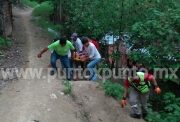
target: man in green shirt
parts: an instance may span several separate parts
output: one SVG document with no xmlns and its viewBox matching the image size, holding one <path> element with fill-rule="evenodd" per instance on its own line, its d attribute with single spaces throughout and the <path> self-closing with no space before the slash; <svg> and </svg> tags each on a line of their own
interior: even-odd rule
<svg viewBox="0 0 180 122">
<path fill-rule="evenodd" d="M 54 52 L 51 55 L 51 65 L 54 70 L 52 70 L 50 74 L 53 75 L 54 75 L 55 71 L 57 71 L 56 61 L 59 59 L 60 59 L 62 66 L 62 68 L 66 69 L 66 76 L 68 80 L 71 80 L 69 73 L 70 73 L 70 64 L 69 60 L 68 55 L 69 50 L 74 51 L 75 49 L 72 43 L 71 42 L 66 40 L 66 38 L 62 37 L 63 38 L 59 38 L 61 39 L 57 41 L 49 45 L 49 46 L 45 48 L 38 54 L 38 58 L 41 58 L 43 53 L 47 52 L 49 50 Z"/>
</svg>

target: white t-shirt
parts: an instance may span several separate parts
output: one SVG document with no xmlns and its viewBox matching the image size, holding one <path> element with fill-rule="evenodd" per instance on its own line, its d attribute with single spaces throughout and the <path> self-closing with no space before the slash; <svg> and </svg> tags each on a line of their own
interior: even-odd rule
<svg viewBox="0 0 180 122">
<path fill-rule="evenodd" d="M 77 52 L 81 52 L 83 50 L 83 46 L 82 42 L 78 37 L 76 41 L 73 41 L 74 44 L 77 51 Z"/>
<path fill-rule="evenodd" d="M 71 50 L 69 50 L 68 54 L 68 58 L 71 58 Z"/>
<path fill-rule="evenodd" d="M 89 46 L 84 48 L 86 49 L 85 50 L 89 56 L 90 60 L 101 58 L 101 56 L 99 52 L 93 43 L 89 42 Z"/>
</svg>

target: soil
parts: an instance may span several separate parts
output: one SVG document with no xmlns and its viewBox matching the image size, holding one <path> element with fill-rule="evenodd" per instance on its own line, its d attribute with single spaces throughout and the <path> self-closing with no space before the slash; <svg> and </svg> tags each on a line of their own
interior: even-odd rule
<svg viewBox="0 0 180 122">
<path fill-rule="evenodd" d="M 1 90 L 0 99 L 0 122 L 144 122 L 143 120 L 133 119 L 128 116 L 130 111 L 128 106 L 123 109 L 120 107 L 119 102 L 110 97 L 105 96 L 103 91 L 98 83 L 87 81 L 80 81 L 72 82 L 73 87 L 72 95 L 64 95 L 62 91 L 64 90 L 64 86 L 62 83 L 63 79 L 54 79 L 51 76 L 48 81 L 46 77 L 39 79 L 27 79 L 19 78 L 18 80 L 12 79 L 14 80 Z M 32 9 L 28 8 L 24 9 L 14 8 L 13 13 L 15 17 L 14 24 L 14 45 L 11 49 L 6 52 L 6 58 L 2 59 L 6 62 L 1 63 L 1 67 L 13 67 L 36 68 L 45 68 L 48 66 L 49 62 L 50 53 L 45 53 L 41 59 L 37 59 L 37 54 L 42 48 L 47 46 L 50 42 L 48 35 L 40 28 L 33 24 L 31 15 Z M 49 72 L 43 72 L 44 75 Z"/>
</svg>

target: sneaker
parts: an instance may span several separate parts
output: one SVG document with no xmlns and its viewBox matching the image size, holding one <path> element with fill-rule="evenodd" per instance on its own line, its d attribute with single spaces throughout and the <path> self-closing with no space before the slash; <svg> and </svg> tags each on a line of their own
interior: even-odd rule
<svg viewBox="0 0 180 122">
<path fill-rule="evenodd" d="M 139 114 L 130 114 L 130 117 L 138 119 L 142 118 L 141 117 L 141 115 Z"/>
<path fill-rule="evenodd" d="M 86 80 L 90 80 L 88 75 L 84 76 L 84 79 Z"/>
<path fill-rule="evenodd" d="M 52 71 L 51 69 L 50 74 L 52 77 L 55 73 L 55 71 L 53 70 Z"/>
</svg>

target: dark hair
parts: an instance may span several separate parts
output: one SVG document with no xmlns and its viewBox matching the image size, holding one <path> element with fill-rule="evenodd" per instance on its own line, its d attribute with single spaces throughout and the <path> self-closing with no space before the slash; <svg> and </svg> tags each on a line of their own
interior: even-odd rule
<svg viewBox="0 0 180 122">
<path fill-rule="evenodd" d="M 65 37 L 61 37 L 60 39 L 60 43 L 61 45 L 65 45 L 67 41 Z"/>
<path fill-rule="evenodd" d="M 83 45 L 87 43 L 88 41 L 89 43 L 89 39 L 86 37 L 82 37 L 81 41 L 82 39 L 82 43 Z"/>
</svg>

